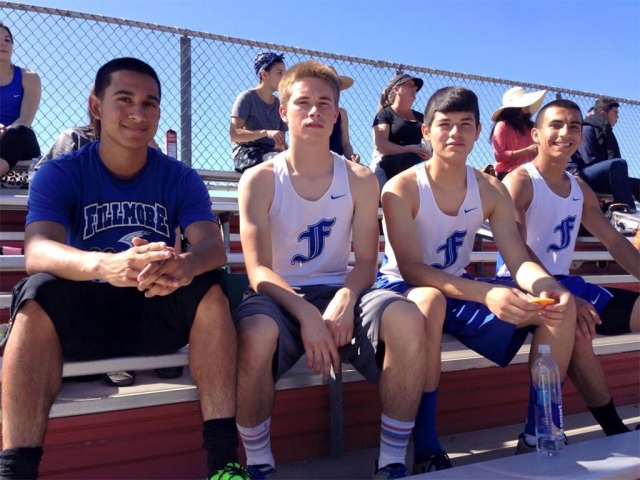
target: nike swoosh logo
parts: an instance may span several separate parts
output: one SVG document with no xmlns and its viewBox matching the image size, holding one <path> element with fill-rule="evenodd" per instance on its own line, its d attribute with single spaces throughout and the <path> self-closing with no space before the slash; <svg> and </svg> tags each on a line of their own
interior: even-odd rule
<svg viewBox="0 0 640 480">
<path fill-rule="evenodd" d="M 573 198 L 572 196 L 572 200 L 575 201 L 579 201 L 583 199 L 581 198 Z"/>
<path fill-rule="evenodd" d="M 15 95 L 14 93 L 13 97 L 15 98 L 19 98 L 20 96 L 20 94 Z"/>
<path fill-rule="evenodd" d="M 601 294 L 599 293 L 595 300 L 591 301 L 592 304 L 595 305 L 599 299 Z"/>
<path fill-rule="evenodd" d="M 331 197 L 332 201 L 334 199 L 336 199 L 346 196 L 346 194 L 338 195 L 333 195 L 332 193 Z"/>
<path fill-rule="evenodd" d="M 468 213 L 477 209 L 479 208 L 477 207 L 473 207 L 475 208 L 467 209 L 465 207 L 464 212 L 464 213 Z"/>
</svg>

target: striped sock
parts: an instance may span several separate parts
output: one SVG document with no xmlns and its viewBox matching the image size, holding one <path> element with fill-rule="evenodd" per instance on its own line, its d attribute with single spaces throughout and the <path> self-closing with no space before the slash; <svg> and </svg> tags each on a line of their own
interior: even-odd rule
<svg viewBox="0 0 640 480">
<path fill-rule="evenodd" d="M 247 458 L 247 465 L 263 465 L 267 464 L 275 468 L 275 463 L 271 449 L 270 442 L 270 430 L 271 416 L 255 427 L 244 427 L 237 425 L 241 440 L 244 447 Z"/>
<path fill-rule="evenodd" d="M 393 419 L 387 416 L 383 413 L 381 416 L 381 429 L 380 454 L 378 464 L 378 469 L 392 464 L 397 463 L 405 464 L 406 458 L 406 452 L 414 422 L 404 422 Z"/>
</svg>

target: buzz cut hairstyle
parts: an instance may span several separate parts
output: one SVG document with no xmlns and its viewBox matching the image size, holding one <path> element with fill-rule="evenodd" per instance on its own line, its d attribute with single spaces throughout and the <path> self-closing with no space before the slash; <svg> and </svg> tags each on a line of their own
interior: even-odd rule
<svg viewBox="0 0 640 480">
<path fill-rule="evenodd" d="M 540 128 L 542 125 L 546 110 L 554 107 L 559 108 L 563 108 L 569 110 L 573 110 L 577 111 L 580 117 L 581 124 L 583 121 L 583 116 L 580 108 L 578 104 L 570 100 L 564 99 L 559 99 L 550 102 L 545 105 L 541 108 L 537 114 L 535 121 L 535 128 Z"/>
<path fill-rule="evenodd" d="M 466 112 L 474 114 L 476 127 L 480 124 L 480 118 L 479 103 L 477 95 L 471 90 L 461 87 L 445 87 L 438 90 L 432 94 L 427 103 L 424 114 L 424 123 L 427 127 L 431 127 L 436 113 Z"/>
<path fill-rule="evenodd" d="M 305 78 L 317 78 L 325 81 L 330 86 L 333 91 L 335 99 L 335 106 L 339 106 L 340 88 L 340 82 L 336 73 L 328 66 L 320 62 L 313 60 L 303 62 L 299 63 L 286 70 L 279 84 L 279 90 L 280 104 L 286 106 L 291 96 L 293 84 Z"/>
<path fill-rule="evenodd" d="M 151 66 L 137 58 L 127 57 L 113 59 L 99 68 L 94 83 L 94 93 L 99 99 L 103 99 L 106 90 L 111 83 L 111 78 L 112 74 L 118 71 L 131 71 L 151 77 L 157 85 L 158 89 L 158 97 L 161 98 L 161 85 L 157 74 Z"/>
</svg>

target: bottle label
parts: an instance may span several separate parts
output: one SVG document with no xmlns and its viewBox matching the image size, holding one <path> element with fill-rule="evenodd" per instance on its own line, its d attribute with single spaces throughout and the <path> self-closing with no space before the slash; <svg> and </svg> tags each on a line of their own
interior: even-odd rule
<svg viewBox="0 0 640 480">
<path fill-rule="evenodd" d="M 559 429 L 563 430 L 563 412 L 561 398 L 560 402 L 556 401 L 551 403 L 551 411 L 554 425 Z"/>
<path fill-rule="evenodd" d="M 536 401 L 537 427 L 551 434 L 552 426 L 556 429 L 563 430 L 563 414 L 561 392 L 557 388 L 553 393 L 546 389 L 534 388 Z"/>
</svg>

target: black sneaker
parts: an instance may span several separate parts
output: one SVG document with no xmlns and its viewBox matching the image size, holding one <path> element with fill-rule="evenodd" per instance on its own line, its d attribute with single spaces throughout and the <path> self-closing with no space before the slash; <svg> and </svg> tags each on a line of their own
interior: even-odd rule
<svg viewBox="0 0 640 480">
<path fill-rule="evenodd" d="M 443 452 L 434 453 L 420 457 L 414 461 L 413 470 L 413 475 L 448 469 L 453 467 L 447 453 Z"/>
</svg>

